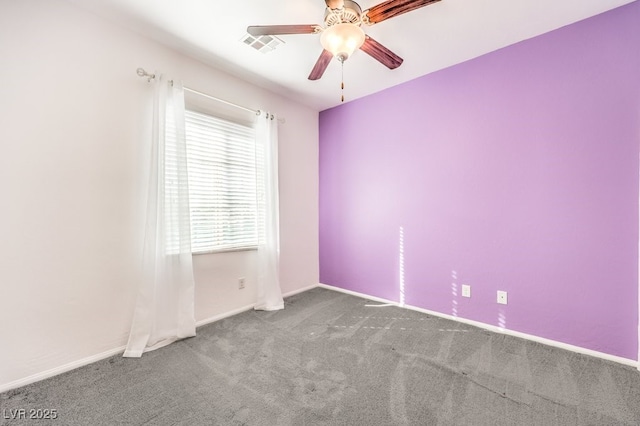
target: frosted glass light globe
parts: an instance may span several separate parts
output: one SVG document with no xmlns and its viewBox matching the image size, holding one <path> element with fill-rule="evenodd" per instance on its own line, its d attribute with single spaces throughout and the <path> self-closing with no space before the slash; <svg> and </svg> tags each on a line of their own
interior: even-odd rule
<svg viewBox="0 0 640 426">
<path fill-rule="evenodd" d="M 357 25 L 350 23 L 341 23 L 329 27 L 321 33 L 321 40 L 322 47 L 331 53 L 343 63 L 353 52 L 361 47 L 365 40 L 365 35 L 363 30 Z"/>
</svg>

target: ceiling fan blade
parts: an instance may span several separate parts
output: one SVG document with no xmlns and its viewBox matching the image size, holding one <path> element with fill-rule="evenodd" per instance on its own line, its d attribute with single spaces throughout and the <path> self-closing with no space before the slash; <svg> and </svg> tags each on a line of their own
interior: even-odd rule
<svg viewBox="0 0 640 426">
<path fill-rule="evenodd" d="M 403 59 L 367 35 L 363 44 L 360 49 L 389 68 L 390 69 L 394 69 L 402 65 Z"/>
<path fill-rule="evenodd" d="M 375 24 L 391 18 L 398 15 L 435 3 L 441 0 L 388 0 L 370 8 L 365 14 L 370 24 Z"/>
<path fill-rule="evenodd" d="M 344 7 L 344 0 L 325 0 L 327 7 L 333 10 L 336 9 L 340 9 Z"/>
<path fill-rule="evenodd" d="M 277 25 L 255 26 L 248 26 L 247 31 L 251 36 L 274 35 L 299 34 L 312 34 L 318 31 L 320 27 L 317 25 L 314 24 L 310 25 Z"/>
<path fill-rule="evenodd" d="M 324 49 L 317 61 L 308 78 L 310 80 L 317 80 L 321 78 L 333 57 L 332 53 Z"/>
</svg>

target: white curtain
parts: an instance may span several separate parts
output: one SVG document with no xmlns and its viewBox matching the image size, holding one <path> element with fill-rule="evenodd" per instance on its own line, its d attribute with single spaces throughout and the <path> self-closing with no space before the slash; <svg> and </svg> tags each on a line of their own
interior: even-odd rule
<svg viewBox="0 0 640 426">
<path fill-rule="evenodd" d="M 284 305 L 279 280 L 279 201 L 278 178 L 278 140 L 277 117 L 265 111 L 261 111 L 257 117 L 256 130 L 256 150 L 264 160 L 258 164 L 258 225 L 259 239 L 258 250 L 257 297 L 256 310 L 276 310 L 283 309 Z"/>
<path fill-rule="evenodd" d="M 181 83 L 172 81 L 161 75 L 155 81 L 151 161 L 143 258 L 144 277 L 140 283 L 131 331 L 124 357 L 140 357 L 142 353 L 162 347 L 179 339 L 195 335 L 194 297 L 194 281 L 192 265 L 187 165 L 184 117 L 184 92 Z"/>
</svg>

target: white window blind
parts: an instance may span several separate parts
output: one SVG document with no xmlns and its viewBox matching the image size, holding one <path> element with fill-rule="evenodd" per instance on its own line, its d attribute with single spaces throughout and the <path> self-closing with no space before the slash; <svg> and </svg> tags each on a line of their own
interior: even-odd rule
<svg viewBox="0 0 640 426">
<path fill-rule="evenodd" d="M 253 128 L 194 111 L 186 110 L 185 120 L 191 225 L 192 252 L 197 253 L 254 248 L 257 244 L 256 158 L 255 137 Z"/>
</svg>

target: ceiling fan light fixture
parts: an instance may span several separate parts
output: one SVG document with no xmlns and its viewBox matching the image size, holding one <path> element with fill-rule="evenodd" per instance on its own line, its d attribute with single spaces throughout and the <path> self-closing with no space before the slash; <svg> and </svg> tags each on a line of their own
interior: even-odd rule
<svg viewBox="0 0 640 426">
<path fill-rule="evenodd" d="M 361 47 L 365 40 L 365 33 L 358 25 L 350 23 L 340 23 L 329 27 L 322 32 L 321 39 L 321 43 L 324 49 L 330 52 L 342 62 L 352 55 L 354 51 Z"/>
</svg>

